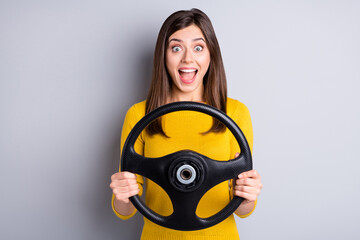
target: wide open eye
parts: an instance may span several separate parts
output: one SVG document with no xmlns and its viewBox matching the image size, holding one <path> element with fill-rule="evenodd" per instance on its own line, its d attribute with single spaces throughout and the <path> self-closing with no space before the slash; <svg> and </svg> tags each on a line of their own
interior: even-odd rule
<svg viewBox="0 0 360 240">
<path fill-rule="evenodd" d="M 203 47 L 201 46 L 197 46 L 193 49 L 196 51 L 202 51 L 203 49 Z"/>
<path fill-rule="evenodd" d="M 172 51 L 174 52 L 178 52 L 182 50 L 181 47 L 177 46 L 173 46 L 175 47 L 172 47 Z"/>
</svg>

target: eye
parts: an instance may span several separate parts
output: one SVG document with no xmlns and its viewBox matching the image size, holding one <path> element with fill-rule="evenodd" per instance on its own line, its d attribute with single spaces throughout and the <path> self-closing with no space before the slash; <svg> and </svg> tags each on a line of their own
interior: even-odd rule
<svg viewBox="0 0 360 240">
<path fill-rule="evenodd" d="M 173 52 L 177 52 L 181 51 L 181 48 L 179 46 L 176 46 L 172 47 L 172 49 Z"/>
<path fill-rule="evenodd" d="M 197 46 L 193 49 L 196 51 L 202 51 L 203 49 L 203 47 L 201 46 Z"/>
</svg>

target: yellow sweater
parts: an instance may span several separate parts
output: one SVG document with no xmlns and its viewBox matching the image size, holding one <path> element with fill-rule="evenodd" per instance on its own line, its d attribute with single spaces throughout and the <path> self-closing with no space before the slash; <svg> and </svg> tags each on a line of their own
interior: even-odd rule
<svg viewBox="0 0 360 240">
<path fill-rule="evenodd" d="M 164 132 L 171 138 L 167 138 L 159 134 L 150 136 L 143 130 L 135 144 L 135 148 L 136 152 L 147 157 L 160 157 L 181 150 L 188 149 L 192 150 L 216 160 L 227 160 L 235 158 L 235 152 L 240 152 L 239 146 L 232 134 L 228 129 L 222 133 L 216 133 L 200 134 L 209 130 L 212 125 L 212 117 L 202 113 L 191 111 L 179 111 L 162 116 L 162 125 Z M 182 231 L 174 230 L 162 227 L 144 218 L 144 225 L 141 239 L 152 240 L 160 240 L 169 239 L 173 240 L 182 239 L 194 239 L 198 240 L 202 239 L 211 240 L 215 239 L 228 240 L 239 239 L 238 232 L 233 214 L 226 219 L 217 225 L 206 229 L 194 231 Z M 229 203 L 231 196 L 229 189 L 229 181 L 226 181 L 214 187 L 203 196 L 196 210 L 196 214 L 201 218 L 209 217 L 223 209 Z M 171 215 L 173 210 L 170 199 L 164 190 L 156 184 L 150 180 L 145 179 L 146 186 L 145 203 L 148 207 L 161 215 L 166 216 Z M 252 126 L 249 111 L 245 105 L 234 99 L 227 98 L 227 114 L 236 122 L 243 132 L 249 144 L 252 152 L 253 140 Z M 131 130 L 134 126 L 145 114 L 145 100 L 132 106 L 127 113 L 123 125 L 121 140 L 121 149 L 122 149 L 126 139 Z M 123 216 L 116 212 L 113 205 L 114 195 L 112 201 L 112 206 L 115 213 L 119 218 L 126 220 L 133 216 L 136 212 L 129 216 Z M 144 181 L 139 175 L 138 180 L 142 192 L 142 185 Z M 249 214 L 240 216 L 242 219 L 248 216 L 255 210 L 253 209 Z"/>
</svg>

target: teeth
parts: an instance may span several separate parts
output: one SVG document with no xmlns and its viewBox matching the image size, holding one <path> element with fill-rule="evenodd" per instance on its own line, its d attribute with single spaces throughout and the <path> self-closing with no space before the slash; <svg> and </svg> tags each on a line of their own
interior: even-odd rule
<svg viewBox="0 0 360 240">
<path fill-rule="evenodd" d="M 195 69 L 180 69 L 179 71 L 187 73 L 194 72 L 197 70 Z"/>
</svg>

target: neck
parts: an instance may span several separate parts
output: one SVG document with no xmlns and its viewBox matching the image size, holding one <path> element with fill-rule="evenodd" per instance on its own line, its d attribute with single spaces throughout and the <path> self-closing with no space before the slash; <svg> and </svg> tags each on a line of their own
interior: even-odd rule
<svg viewBox="0 0 360 240">
<path fill-rule="evenodd" d="M 189 92 L 189 93 L 177 91 L 173 89 L 173 90 L 167 101 L 167 103 L 183 101 L 189 101 L 200 102 L 204 103 L 205 101 L 203 97 L 203 90 L 201 87 L 200 91 L 193 92 Z"/>
<path fill-rule="evenodd" d="M 169 103 L 173 102 L 186 101 L 203 102 L 204 102 L 203 98 L 194 97 L 178 96 L 171 96 L 168 101 Z"/>
</svg>

